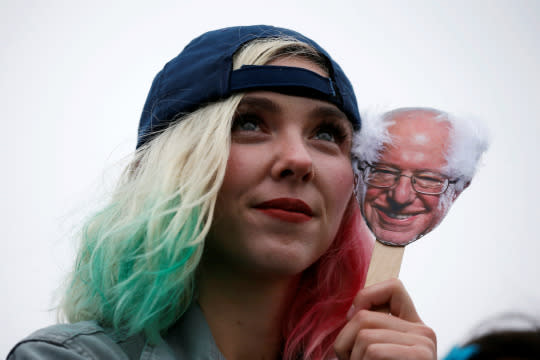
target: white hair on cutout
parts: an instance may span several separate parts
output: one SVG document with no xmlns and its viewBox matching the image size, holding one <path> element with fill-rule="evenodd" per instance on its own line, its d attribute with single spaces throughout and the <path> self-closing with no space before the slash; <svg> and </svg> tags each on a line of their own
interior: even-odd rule
<svg viewBox="0 0 540 360">
<path fill-rule="evenodd" d="M 446 214 L 450 208 L 454 201 L 457 190 L 455 187 L 449 186 L 449 187 L 444 193 L 440 195 L 437 209 L 443 214 L 446 215 Z M 441 216 L 439 222 L 440 223 L 444 217 L 445 216 Z"/>
<path fill-rule="evenodd" d="M 358 166 L 362 161 L 376 162 L 379 158 L 386 145 L 391 144 L 392 138 L 387 129 L 394 123 L 393 119 L 398 113 L 417 111 L 434 113 L 434 121 L 444 121 L 450 125 L 450 144 L 445 155 L 447 164 L 443 170 L 450 177 L 459 181 L 454 185 L 456 192 L 461 192 L 470 182 L 477 170 L 482 155 L 487 149 L 489 144 L 487 128 L 476 118 L 472 116 L 457 116 L 437 109 L 425 107 L 409 107 L 407 108 L 400 108 L 385 112 L 367 111 L 362 113 L 362 129 L 354 134 L 352 151 L 353 163 L 355 171 L 360 176 Z M 452 197 L 441 197 L 441 203 L 452 202 Z M 441 204 L 442 207 L 450 204 Z"/>
<path fill-rule="evenodd" d="M 384 116 L 384 113 L 374 110 L 370 111 L 366 111 L 361 114 L 362 126 L 360 131 L 355 132 L 353 139 L 353 144 L 351 150 L 355 174 L 359 175 L 359 166 L 361 162 L 367 162 L 372 163 L 377 162 L 386 144 L 390 144 L 392 141 L 387 128 L 395 122 L 388 117 Z"/>
<path fill-rule="evenodd" d="M 455 186 L 457 191 L 461 191 L 470 183 L 476 172 L 479 166 L 480 160 L 483 154 L 489 148 L 489 138 L 488 131 L 484 124 L 476 118 L 472 116 L 458 116 L 442 112 L 441 117 L 451 125 L 450 137 L 451 141 L 446 158 L 447 164 L 444 171 L 450 176 L 459 179 Z"/>
</svg>

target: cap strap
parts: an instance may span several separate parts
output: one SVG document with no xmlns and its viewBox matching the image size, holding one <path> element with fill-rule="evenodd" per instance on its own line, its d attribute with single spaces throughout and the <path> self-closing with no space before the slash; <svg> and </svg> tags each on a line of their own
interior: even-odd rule
<svg viewBox="0 0 540 360">
<path fill-rule="evenodd" d="M 335 97 L 336 93 L 331 79 L 322 76 L 312 71 L 303 68 L 283 66 L 264 65 L 260 66 L 256 65 L 244 65 L 239 69 L 235 70 L 231 73 L 230 86 L 231 91 L 249 90 L 271 88 L 301 88 L 316 92 L 326 97 Z"/>
</svg>

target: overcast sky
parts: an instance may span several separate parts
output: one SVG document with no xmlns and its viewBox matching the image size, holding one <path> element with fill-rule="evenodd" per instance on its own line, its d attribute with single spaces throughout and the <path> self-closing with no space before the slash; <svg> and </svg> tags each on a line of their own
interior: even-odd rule
<svg viewBox="0 0 540 360">
<path fill-rule="evenodd" d="M 139 116 L 153 76 L 193 38 L 208 30 L 235 25 L 268 24 L 292 28 L 310 36 L 327 49 L 342 66 L 355 87 L 360 107 L 430 106 L 483 118 L 491 133 L 491 147 L 476 178 L 456 203 L 443 223 L 425 238 L 406 248 L 401 276 L 425 322 L 437 331 L 441 356 L 455 343 L 465 339 L 476 324 L 500 312 L 521 311 L 540 317 L 539 260 L 540 246 L 536 228 L 539 218 L 538 178 L 540 91 L 540 20 L 540 1 L 377 1 L 280 1 L 62 1 L 0 0 L 0 94 L 4 134 L 0 145 L 3 174 L 0 181 L 3 239 L 0 243 L 1 318 L 0 355 L 3 359 L 14 342 L 38 328 L 55 323 L 54 294 L 74 258 L 73 228 L 100 200 L 118 173 L 118 163 L 133 150 Z"/>
</svg>

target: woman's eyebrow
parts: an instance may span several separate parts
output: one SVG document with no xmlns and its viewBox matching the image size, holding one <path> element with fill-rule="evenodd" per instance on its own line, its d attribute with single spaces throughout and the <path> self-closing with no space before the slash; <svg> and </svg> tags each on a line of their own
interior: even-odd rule
<svg viewBox="0 0 540 360">
<path fill-rule="evenodd" d="M 316 116 L 333 117 L 331 118 L 342 119 L 348 122 L 348 119 L 346 115 L 340 110 L 336 107 L 332 105 L 319 105 L 310 111 L 311 115 Z"/>
<path fill-rule="evenodd" d="M 245 106 L 257 108 L 263 110 L 276 112 L 280 111 L 280 107 L 273 101 L 267 98 L 263 97 L 259 97 L 251 95 L 245 95 L 239 103 L 238 108 Z"/>
<path fill-rule="evenodd" d="M 347 116 L 340 110 L 336 107 L 332 105 L 327 105 L 323 104 L 319 105 L 310 111 L 310 115 L 314 117 L 334 119 L 332 120 L 336 121 L 343 122 L 344 126 L 345 126 L 351 130 L 351 134 L 353 131 L 353 127 Z"/>
</svg>

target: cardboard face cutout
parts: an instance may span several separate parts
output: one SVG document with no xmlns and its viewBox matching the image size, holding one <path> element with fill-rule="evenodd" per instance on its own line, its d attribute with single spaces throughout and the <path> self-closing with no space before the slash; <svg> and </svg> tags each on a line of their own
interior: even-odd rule
<svg viewBox="0 0 540 360">
<path fill-rule="evenodd" d="M 380 146 L 375 161 L 371 162 L 360 159 L 358 166 L 358 177 L 357 196 L 366 223 L 377 239 L 368 273 L 367 285 L 393 277 L 397 277 L 405 244 L 410 244 L 428 233 L 441 222 L 458 194 L 454 186 L 455 180 L 445 173 L 448 153 L 450 149 L 450 126 L 448 122 L 435 119 L 434 113 L 430 111 L 404 111 L 391 115 L 392 122 L 387 128 L 389 140 Z"/>
</svg>

